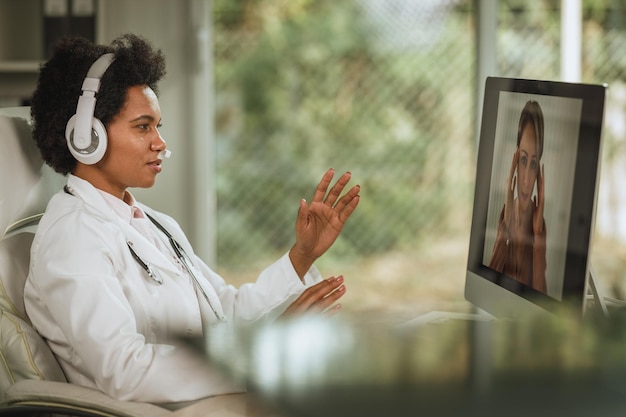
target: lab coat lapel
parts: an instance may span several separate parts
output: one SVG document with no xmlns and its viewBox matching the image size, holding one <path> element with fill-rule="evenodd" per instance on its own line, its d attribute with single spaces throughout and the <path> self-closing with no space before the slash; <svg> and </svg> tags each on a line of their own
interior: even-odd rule
<svg viewBox="0 0 626 417">
<path fill-rule="evenodd" d="M 153 244 L 130 224 L 123 221 L 116 215 L 103 198 L 95 187 L 88 182 L 73 175 L 69 175 L 67 181 L 67 186 L 70 193 L 75 196 L 81 199 L 94 211 L 107 220 L 117 223 L 120 229 L 124 235 L 127 243 L 131 244 L 136 254 L 145 262 L 157 268 L 174 274 L 179 275 L 179 271 L 176 265 L 156 248 Z"/>
<path fill-rule="evenodd" d="M 125 236 L 127 243 L 131 245 L 136 254 L 146 263 L 150 264 L 160 270 L 164 270 L 170 273 L 178 275 L 180 274 L 179 270 L 172 260 L 171 260 L 165 255 L 148 239 L 135 229 L 132 225 L 119 221 L 121 229 Z"/>
</svg>

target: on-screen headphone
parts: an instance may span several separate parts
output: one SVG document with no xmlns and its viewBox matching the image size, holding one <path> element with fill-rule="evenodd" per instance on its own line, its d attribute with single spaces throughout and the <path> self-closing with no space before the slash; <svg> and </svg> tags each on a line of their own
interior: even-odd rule
<svg viewBox="0 0 626 417">
<path fill-rule="evenodd" d="M 90 165 L 96 163 L 102 159 L 106 150 L 107 144 L 107 134 L 103 123 L 98 119 L 94 117 L 94 112 L 96 101 L 95 95 L 99 91 L 100 85 L 100 81 L 102 77 L 115 58 L 114 53 L 107 53 L 98 58 L 91 66 L 82 85 L 82 93 L 78 100 L 76 112 L 67 123 L 65 133 L 68 147 L 71 153 L 79 162 Z"/>
</svg>

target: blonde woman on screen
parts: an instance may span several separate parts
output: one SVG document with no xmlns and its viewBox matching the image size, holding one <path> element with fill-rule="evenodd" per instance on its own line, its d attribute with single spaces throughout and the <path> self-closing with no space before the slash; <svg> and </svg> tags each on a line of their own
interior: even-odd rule
<svg viewBox="0 0 626 417">
<path fill-rule="evenodd" d="M 531 100 L 525 104 L 519 120 L 517 136 L 517 147 L 514 153 L 507 181 L 506 201 L 499 218 L 496 239 L 488 267 L 513 278 L 541 292 L 546 293 L 546 227 L 543 215 L 545 203 L 544 188 L 545 181 L 544 166 L 540 164 L 543 151 L 544 137 L 544 122 L 543 113 L 539 104 Z M 535 183 L 537 187 L 537 194 L 533 197 Z"/>
</svg>

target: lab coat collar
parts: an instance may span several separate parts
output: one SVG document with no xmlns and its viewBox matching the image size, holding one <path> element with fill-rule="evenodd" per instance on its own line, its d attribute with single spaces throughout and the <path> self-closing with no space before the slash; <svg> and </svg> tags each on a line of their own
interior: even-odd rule
<svg viewBox="0 0 626 417">
<path fill-rule="evenodd" d="M 116 223 L 124 235 L 126 242 L 132 245 L 134 251 L 143 261 L 157 268 L 162 272 L 167 271 L 168 275 L 180 275 L 180 271 L 176 264 L 165 255 L 151 242 L 131 225 L 128 221 L 124 221 L 106 201 L 98 189 L 87 181 L 70 174 L 67 179 L 67 187 L 69 192 L 76 197 L 80 198 L 84 203 L 97 212 L 105 219 Z"/>
<path fill-rule="evenodd" d="M 71 174 L 67 176 L 66 190 L 72 195 L 79 198 L 91 208 L 107 219 L 112 221 L 115 217 L 115 214 L 99 192 L 92 184 L 85 180 Z"/>
<path fill-rule="evenodd" d="M 130 223 L 135 216 L 137 211 L 139 217 L 145 218 L 145 216 L 142 209 L 138 207 L 135 199 L 129 191 L 125 191 L 124 201 L 104 191 L 98 189 L 99 193 L 120 219 L 126 223 Z"/>
</svg>

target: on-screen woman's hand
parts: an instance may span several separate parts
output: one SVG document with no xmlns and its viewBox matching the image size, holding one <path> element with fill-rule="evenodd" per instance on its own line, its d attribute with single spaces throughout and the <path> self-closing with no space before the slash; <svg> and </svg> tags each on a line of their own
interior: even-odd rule
<svg viewBox="0 0 626 417">
<path fill-rule="evenodd" d="M 296 241 L 289 254 L 291 261 L 296 271 L 301 278 L 305 275 L 315 260 L 325 253 L 332 245 L 339 235 L 344 225 L 356 208 L 360 198 L 359 194 L 360 186 L 356 185 L 341 197 L 341 194 L 351 177 L 349 172 L 344 173 L 326 194 L 334 175 L 334 169 L 329 169 L 324 175 L 317 187 L 311 203 L 307 204 L 306 200 L 301 200 L 296 220 Z"/>
<path fill-rule="evenodd" d="M 505 225 L 507 229 L 512 225 L 512 221 L 514 210 L 514 193 L 516 185 L 516 177 L 515 173 L 517 169 L 519 158 L 519 148 L 516 148 L 513 157 L 509 174 L 507 179 L 506 198 L 504 210 L 504 219 Z"/>
<path fill-rule="evenodd" d="M 540 175 L 537 176 L 537 194 L 533 200 L 533 231 L 535 236 L 541 235 L 544 231 L 544 219 L 545 197 L 544 184 L 545 186 L 545 167 L 543 164 L 541 167 Z"/>
<path fill-rule="evenodd" d="M 342 276 L 328 278 L 306 289 L 283 313 L 279 318 L 287 318 L 306 313 L 314 313 L 325 312 L 331 314 L 338 312 L 341 308 L 341 304 L 335 304 L 337 300 L 344 295 L 346 290 L 343 284 L 344 280 Z"/>
</svg>

